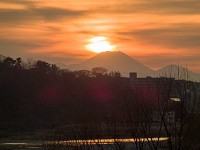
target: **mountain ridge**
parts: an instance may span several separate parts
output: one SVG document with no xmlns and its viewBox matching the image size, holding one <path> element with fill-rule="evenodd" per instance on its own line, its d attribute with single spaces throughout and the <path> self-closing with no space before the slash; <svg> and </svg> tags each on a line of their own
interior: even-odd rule
<svg viewBox="0 0 200 150">
<path fill-rule="evenodd" d="M 177 79 L 187 79 L 195 81 L 200 81 L 200 75 L 199 73 L 195 73 L 191 71 L 184 67 L 173 64 L 168 65 L 163 67 L 156 71 L 150 68 L 149 68 L 138 61 L 132 58 L 126 54 L 120 51 L 112 51 L 114 52 L 106 51 L 108 52 L 103 52 L 98 54 L 79 64 L 75 64 L 69 65 L 66 68 L 73 71 L 78 70 L 90 70 L 95 67 L 103 67 L 109 70 L 110 71 L 118 71 L 120 72 L 122 76 L 128 77 L 130 72 L 137 72 L 139 78 L 140 77 L 147 77 L 145 76 L 158 77 L 163 76 L 170 77 L 174 77 Z M 179 73 L 178 75 L 178 71 L 179 69 Z"/>
<path fill-rule="evenodd" d="M 129 72 L 137 72 L 140 77 L 144 77 L 149 75 L 153 75 L 154 73 L 154 71 L 141 63 L 132 58 L 124 53 L 119 51 L 114 51 L 116 52 L 104 52 L 100 53 L 93 57 L 83 62 L 78 65 L 71 65 L 68 67 L 72 70 L 76 70 L 85 69 L 90 70 L 95 67 L 103 67 L 109 70 L 110 71 L 118 71 L 124 76 L 128 76 L 129 74 Z"/>
<path fill-rule="evenodd" d="M 177 65 L 173 64 L 172 64 L 165 66 L 156 71 L 156 76 L 160 77 L 159 76 L 173 77 L 177 79 L 184 80 L 186 79 L 187 80 L 200 81 L 200 74 L 193 72 L 190 70 L 184 67 Z"/>
</svg>

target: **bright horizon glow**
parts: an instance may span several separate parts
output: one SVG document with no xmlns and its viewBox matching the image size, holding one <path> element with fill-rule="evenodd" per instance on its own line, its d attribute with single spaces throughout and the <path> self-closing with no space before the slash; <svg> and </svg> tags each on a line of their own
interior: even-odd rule
<svg viewBox="0 0 200 150">
<path fill-rule="evenodd" d="M 25 60 L 28 58 L 43 60 L 53 64 L 75 64 L 80 63 L 94 56 L 94 53 L 98 53 L 104 51 L 121 51 L 135 59 L 151 69 L 157 70 L 172 63 L 177 64 L 178 61 L 183 66 L 187 65 L 192 72 L 200 73 L 200 44 L 199 39 L 200 25 L 200 11 L 196 10 L 197 6 L 196 0 L 189 1 L 185 0 L 168 1 L 150 0 L 139 1 L 127 0 L 122 1 L 116 0 L 105 1 L 83 0 L 76 1 L 72 0 L 51 0 L 51 2 L 42 0 L 0 0 L 0 9 L 1 13 L 0 22 L 0 55 L 7 56 L 14 58 L 21 57 Z"/>
<path fill-rule="evenodd" d="M 107 39 L 106 37 L 100 36 L 98 37 L 96 37 L 89 40 L 89 44 L 86 45 L 86 49 L 93 52 L 98 53 L 104 52 L 107 51 L 114 51 L 114 49 L 116 46 L 110 44 L 110 43 Z"/>
</svg>

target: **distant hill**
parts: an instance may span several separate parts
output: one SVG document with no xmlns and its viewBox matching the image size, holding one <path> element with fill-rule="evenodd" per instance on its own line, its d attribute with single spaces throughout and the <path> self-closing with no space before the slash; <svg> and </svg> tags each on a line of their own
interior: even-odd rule
<svg viewBox="0 0 200 150">
<path fill-rule="evenodd" d="M 100 53 L 93 57 L 87 60 L 80 64 L 74 65 L 70 65 L 67 67 L 71 70 L 80 70 L 85 69 L 90 70 L 95 67 L 103 67 L 109 70 L 110 71 L 119 71 L 122 75 L 123 76 L 129 76 L 129 72 L 137 72 L 139 77 L 153 76 L 154 75 L 154 71 L 151 69 L 145 66 L 137 61 L 133 59 L 127 55 L 119 51 L 115 52 L 104 52 Z"/>
<path fill-rule="evenodd" d="M 136 60 L 127 55 L 122 52 L 118 51 L 114 51 L 116 52 L 104 52 L 100 53 L 93 57 L 79 64 L 68 65 L 67 68 L 73 71 L 76 70 L 90 70 L 95 67 L 103 67 L 109 70 L 110 71 L 118 71 L 120 72 L 122 76 L 128 77 L 130 72 L 137 72 L 139 78 L 140 77 L 144 77 L 149 76 L 156 77 L 154 76 L 161 77 L 159 76 L 170 77 L 175 77 L 177 80 L 179 75 L 179 79 L 187 79 L 194 81 L 200 81 L 200 74 L 196 73 L 193 72 L 183 67 L 175 65 L 174 64 L 166 66 L 156 71 L 153 70 L 147 67 Z"/>
<path fill-rule="evenodd" d="M 188 78 L 189 80 L 196 81 L 200 81 L 200 74 L 196 73 L 195 73 L 191 71 L 186 68 L 172 64 L 167 66 L 166 66 L 156 71 L 156 76 L 174 77 L 177 79 L 186 79 Z"/>
<path fill-rule="evenodd" d="M 56 67 L 57 66 L 60 68 L 64 69 L 68 67 L 66 64 L 60 63 L 56 63 Z"/>
</svg>

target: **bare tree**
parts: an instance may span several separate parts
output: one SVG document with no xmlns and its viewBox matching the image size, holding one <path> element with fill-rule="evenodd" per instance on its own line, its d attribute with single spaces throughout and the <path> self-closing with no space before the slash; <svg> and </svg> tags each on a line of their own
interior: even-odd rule
<svg viewBox="0 0 200 150">
<path fill-rule="evenodd" d="M 137 149 L 145 149 L 142 144 L 138 144 L 138 136 L 145 138 L 147 142 L 149 149 L 156 150 L 163 146 L 167 147 L 167 149 L 175 150 L 190 149 L 196 149 L 199 145 L 194 143 L 195 136 L 190 133 L 195 129 L 194 121 L 199 122 L 195 116 L 199 116 L 197 111 L 199 107 L 199 99 L 200 99 L 197 88 L 197 84 L 194 82 L 188 81 L 188 76 L 185 72 L 181 74 L 178 70 L 180 75 L 186 77 L 186 80 L 176 80 L 172 77 L 148 78 L 139 79 L 132 84 L 130 90 L 125 98 L 124 109 L 124 113 L 130 128 L 130 132 L 133 138 L 137 139 L 135 143 Z M 167 137 L 167 143 L 162 141 L 162 137 Z M 152 136 L 157 138 L 156 142 Z M 157 120 L 154 119 L 157 118 Z"/>
</svg>

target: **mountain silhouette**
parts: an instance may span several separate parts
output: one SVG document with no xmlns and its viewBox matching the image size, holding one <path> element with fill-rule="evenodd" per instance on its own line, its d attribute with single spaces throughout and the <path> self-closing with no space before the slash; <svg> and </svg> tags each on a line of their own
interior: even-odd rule
<svg viewBox="0 0 200 150">
<path fill-rule="evenodd" d="M 172 77 L 177 78 L 175 79 L 187 80 L 200 81 L 200 74 L 192 72 L 193 71 L 187 70 L 189 69 L 176 65 L 172 64 L 167 66 L 166 66 L 156 71 L 156 76 Z"/>
<path fill-rule="evenodd" d="M 108 51 L 109 52 L 104 52 L 100 53 L 93 57 L 85 61 L 80 64 L 76 65 L 71 65 L 67 67 L 71 70 L 80 70 L 85 69 L 90 70 L 95 67 L 103 67 L 109 70 L 110 71 L 118 71 L 120 72 L 122 76 L 129 76 L 129 73 L 132 72 L 137 72 L 138 76 L 141 77 L 152 76 L 154 75 L 154 71 L 151 69 L 145 66 L 137 61 L 133 59 L 127 55 L 119 51 L 112 52 Z"/>
</svg>

